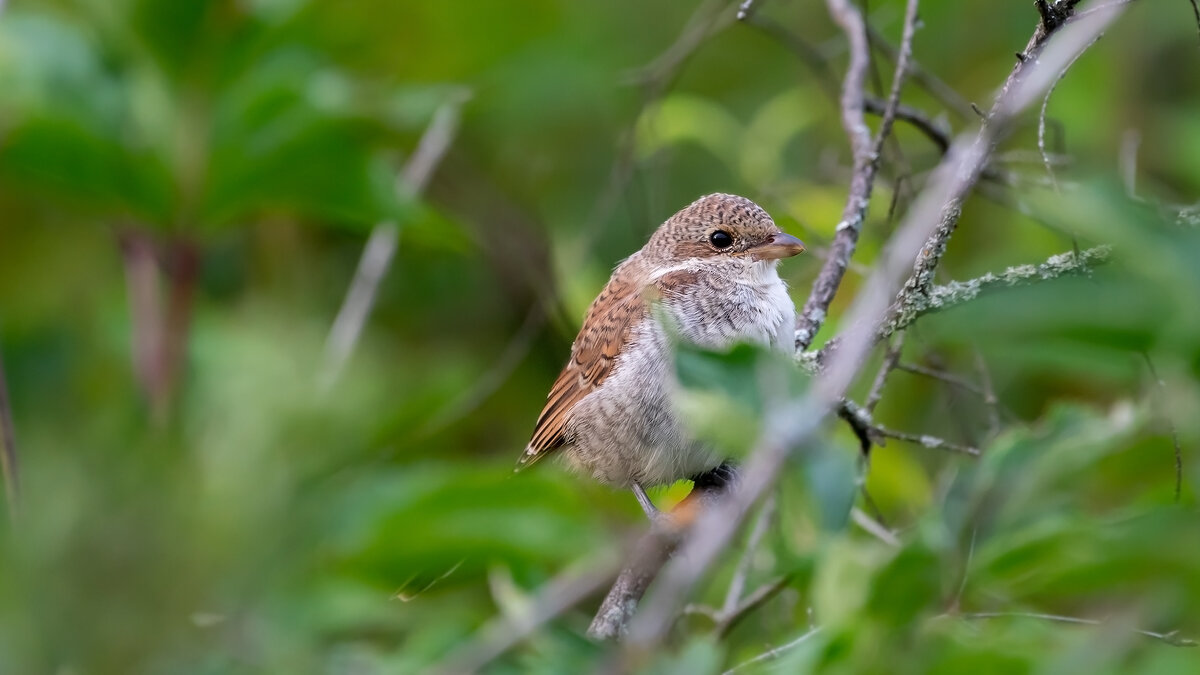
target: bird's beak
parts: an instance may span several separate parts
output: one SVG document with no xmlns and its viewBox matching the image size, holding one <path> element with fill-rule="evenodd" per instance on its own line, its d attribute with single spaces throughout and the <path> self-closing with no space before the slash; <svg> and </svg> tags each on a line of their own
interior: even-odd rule
<svg viewBox="0 0 1200 675">
<path fill-rule="evenodd" d="M 775 234 L 769 239 L 762 243 L 752 247 L 747 251 L 755 260 L 773 260 L 791 257 L 804 252 L 806 248 L 802 241 L 791 235 L 781 232 Z"/>
</svg>

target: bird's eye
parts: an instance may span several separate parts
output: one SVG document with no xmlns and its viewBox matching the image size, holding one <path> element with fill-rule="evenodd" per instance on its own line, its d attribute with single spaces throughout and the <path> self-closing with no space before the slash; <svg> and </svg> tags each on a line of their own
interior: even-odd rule
<svg viewBox="0 0 1200 675">
<path fill-rule="evenodd" d="M 733 238 L 729 233 L 723 230 L 716 230 L 710 235 L 709 240 L 713 246 L 719 249 L 727 248 L 733 244 Z"/>
</svg>

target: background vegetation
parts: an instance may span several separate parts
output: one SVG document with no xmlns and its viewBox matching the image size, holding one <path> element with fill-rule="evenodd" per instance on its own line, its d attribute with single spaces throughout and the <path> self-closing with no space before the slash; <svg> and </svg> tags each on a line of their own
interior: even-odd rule
<svg viewBox="0 0 1200 675">
<path fill-rule="evenodd" d="M 0 550 L 0 671 L 15 673 L 422 673 L 540 615 L 550 580 L 612 564 L 644 520 L 633 500 L 548 464 L 513 478 L 510 471 L 588 304 L 615 265 L 675 210 L 708 191 L 751 196 L 812 250 L 781 268 L 802 303 L 845 200 L 850 158 L 835 106 L 846 46 L 822 3 L 764 2 L 756 23 L 735 23 L 732 2 L 307 2 L 303 0 L 13 0 L 0 9 L 0 342 L 18 464 Z M 907 335 L 900 362 L 955 374 L 967 387 L 901 370 L 891 374 L 875 417 L 889 427 L 981 448 L 980 459 L 894 440 L 875 450 L 867 474 L 855 466 L 856 439 L 832 423 L 821 447 L 783 475 L 768 530 L 746 559 L 746 592 L 779 582 L 768 601 L 719 633 L 702 610 L 681 617 L 669 647 L 632 665 L 650 672 L 721 672 L 808 634 L 804 641 L 745 672 L 1198 672 L 1200 650 L 1181 648 L 1200 636 L 1200 530 L 1194 486 L 1200 478 L 1200 228 L 1200 46 L 1187 2 L 1136 3 L 1059 84 L 1047 107 L 1056 191 L 1038 153 L 1036 113 L 1009 139 L 967 208 L 939 275 L 962 280 L 1099 242 L 1113 245 L 1113 260 L 1094 275 L 1017 288 L 920 321 Z M 962 98 L 935 95 L 914 80 L 903 98 L 953 133 L 978 125 L 969 101 L 985 108 L 1038 21 L 1029 3 L 925 3 L 914 58 Z M 829 336 L 896 221 L 940 151 L 911 125 L 899 124 L 853 265 L 818 344 Z M 612 649 L 582 636 L 603 591 L 602 585 L 485 666 L 493 672 L 583 672 L 610 662 Z M 325 342 L 373 225 L 396 225 L 400 245 L 345 369 L 331 368 Z M 396 178 L 438 116 L 449 149 L 425 187 Z M 726 393 L 746 366 L 740 354 L 687 361 L 688 377 Z M 692 602 L 720 608 L 745 548 L 743 536 Z M 904 3 L 878 0 L 866 8 L 871 25 L 896 43 Z M 732 400 L 729 429 L 753 428 L 754 407 Z M 885 95 L 893 62 L 879 50 L 873 87 Z M 687 493 L 680 484 L 657 494 L 666 503 Z"/>
</svg>

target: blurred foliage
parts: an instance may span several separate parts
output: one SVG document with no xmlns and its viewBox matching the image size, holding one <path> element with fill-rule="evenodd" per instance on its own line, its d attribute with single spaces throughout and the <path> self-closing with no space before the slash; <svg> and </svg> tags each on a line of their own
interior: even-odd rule
<svg viewBox="0 0 1200 675">
<path fill-rule="evenodd" d="M 622 547 L 643 519 L 633 500 L 547 463 L 514 478 L 510 472 L 583 313 L 615 263 L 676 209 L 707 191 L 746 193 L 819 253 L 839 218 L 849 168 L 834 100 L 790 50 L 761 29 L 727 20 L 735 2 L 314 2 L 303 0 L 13 0 L 0 8 L 0 336 L 21 465 L 20 507 L 0 538 L 0 671 L 7 673 L 381 673 L 426 671 L 484 637 L 490 621 L 528 619 L 544 584 Z M 1187 4 L 1137 3 L 1062 81 L 1049 104 L 1051 146 L 1074 159 L 1056 169 L 1062 192 L 1046 188 L 1033 124 L 1020 128 L 1000 151 L 1015 185 L 988 184 L 969 204 L 940 274 L 958 280 L 1098 242 L 1112 243 L 1115 260 L 1093 276 L 1014 289 L 921 321 L 910 331 L 902 358 L 979 380 L 978 354 L 998 393 L 1001 428 L 991 434 L 988 405 L 966 391 L 902 371 L 892 373 L 876 416 L 886 426 L 982 446 L 978 461 L 894 441 L 874 451 L 857 508 L 884 518 L 900 546 L 870 536 L 849 517 L 860 476 L 853 436 L 836 424 L 780 476 L 777 523 L 750 561 L 749 589 L 788 573 L 789 585 L 718 640 L 702 613 L 681 618 L 669 647 L 639 666 L 646 672 L 718 673 L 814 631 L 799 644 L 737 672 L 923 673 L 1198 672 L 1200 651 L 1176 646 L 1200 637 L 1200 544 L 1194 487 L 1200 478 L 1200 229 L 1181 209 L 1200 193 L 1200 69 Z M 130 365 L 140 322 L 131 300 L 137 281 L 120 242 L 130 230 L 161 247 L 189 241 L 199 258 L 177 393 L 165 416 L 156 413 Z M 969 100 L 986 103 L 1036 22 L 1028 4 L 924 3 L 915 57 Z M 684 351 L 677 368 L 705 432 L 734 455 L 753 442 L 762 401 L 804 384 L 783 365 L 746 348 L 726 355 Z M 324 341 L 372 224 L 389 220 L 400 226 L 400 250 L 349 367 L 331 391 L 317 387 Z M 491 672 L 587 672 L 612 656 L 583 637 L 595 593 L 490 663 Z M 888 163 L 855 261 L 868 265 L 890 234 L 897 182 L 918 188 L 938 151 L 909 126 L 897 126 L 907 169 Z M 464 125 L 425 196 L 396 189 L 396 177 L 436 109 L 461 104 Z M 821 4 L 776 0 L 759 8 L 840 72 L 845 46 Z M 957 132 L 976 125 L 910 82 L 904 99 Z M 732 549 L 693 601 L 720 607 L 742 546 Z M 903 3 L 870 3 L 871 23 L 895 41 Z M 815 256 L 783 264 L 799 303 L 818 267 Z M 863 277 L 853 269 L 836 301 L 826 337 Z M 1176 505 L 1173 432 L 1182 446 L 1182 495 Z M 665 503 L 687 494 L 683 483 L 655 493 Z M 675 40 L 709 23 L 717 28 L 700 41 Z"/>
</svg>

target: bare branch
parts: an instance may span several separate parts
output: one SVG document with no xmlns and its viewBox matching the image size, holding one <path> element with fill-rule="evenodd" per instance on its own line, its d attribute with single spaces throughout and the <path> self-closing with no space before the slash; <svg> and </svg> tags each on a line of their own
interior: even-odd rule
<svg viewBox="0 0 1200 675">
<path fill-rule="evenodd" d="M 914 107 L 901 103 L 896 106 L 894 114 L 896 119 L 907 122 L 927 136 L 937 147 L 939 151 L 944 153 L 949 147 L 951 140 L 949 132 L 922 111 Z M 864 110 L 873 114 L 881 115 L 885 113 L 887 102 L 872 96 L 865 96 L 864 101 Z"/>
<path fill-rule="evenodd" d="M 1046 116 L 1049 101 L 1057 86 L 1062 80 L 1070 69 L 1082 54 L 1086 52 L 1086 47 L 1061 71 L 1044 95 L 1038 117 L 1038 128 L 1037 139 L 1038 149 L 1048 176 L 1055 191 L 1061 191 L 1049 156 L 1046 150 L 1045 142 Z M 1092 43 L 1101 37 L 1099 34 Z"/>
<path fill-rule="evenodd" d="M 1000 431 L 1001 423 L 1000 404 L 993 385 L 989 369 L 981 351 L 976 347 L 975 352 L 975 361 L 985 404 L 988 410 L 989 428 L 989 440 L 994 438 Z"/>
<path fill-rule="evenodd" d="M 718 639 L 725 636 L 747 615 L 768 601 L 788 585 L 793 578 L 794 574 L 786 574 L 780 576 L 755 590 L 734 607 L 721 612 L 714 634 Z"/>
<path fill-rule="evenodd" d="M 969 102 L 965 99 L 950 85 L 927 70 L 918 62 L 913 60 L 909 69 L 910 75 L 915 83 L 924 89 L 948 109 L 964 119 L 973 119 L 974 115 Z M 872 47 L 885 52 L 893 62 L 898 59 L 899 49 L 890 43 L 885 36 L 868 23 L 867 27 Z"/>
<path fill-rule="evenodd" d="M 947 441 L 938 437 L 925 434 L 915 434 L 893 430 L 876 424 L 871 427 L 872 432 L 884 437 L 920 445 L 926 448 L 944 450 L 975 456 L 982 454 L 979 449 L 974 447 Z"/>
<path fill-rule="evenodd" d="M 476 672 L 485 665 L 517 644 L 543 624 L 586 598 L 607 583 L 618 566 L 614 555 L 604 560 L 592 561 L 593 566 L 583 571 L 568 571 L 543 585 L 534 599 L 528 612 L 520 616 L 498 617 L 481 628 L 474 637 L 452 654 L 436 672 L 451 674 Z"/>
<path fill-rule="evenodd" d="M 723 675 L 730 675 L 744 669 L 756 664 L 777 659 L 786 652 L 791 650 L 802 644 L 821 631 L 821 627 L 813 627 L 797 638 L 789 642 L 769 650 L 735 666 L 725 671 Z"/>
<path fill-rule="evenodd" d="M 985 391 L 980 387 L 962 377 L 945 371 L 916 364 L 906 363 L 901 363 L 896 366 L 898 370 L 935 379 L 973 394 L 983 399 L 987 398 Z"/>
<path fill-rule="evenodd" d="M 829 12 L 846 34 L 850 50 L 850 58 L 841 99 L 842 124 L 849 139 L 854 159 L 854 169 L 848 197 L 831 248 L 831 254 L 819 273 L 809 297 L 797 318 L 795 345 L 798 350 L 808 349 L 823 324 L 854 251 L 869 204 L 883 145 L 891 129 L 911 54 L 916 24 L 917 0 L 907 0 L 904 32 L 896 63 L 892 86 L 878 132 L 873 142 L 863 116 L 864 104 L 864 83 L 870 60 L 870 50 L 865 23 L 861 14 L 848 0 L 828 0 Z"/>
<path fill-rule="evenodd" d="M 897 367 L 900 355 L 902 351 L 904 334 L 900 333 L 891 338 L 891 343 L 885 353 L 884 359 L 874 380 L 863 407 L 871 415 L 882 396 L 882 392 L 891 371 Z"/>
<path fill-rule="evenodd" d="M 1174 488 L 1174 502 L 1178 504 L 1181 498 L 1183 473 L 1182 450 L 1177 428 L 1165 409 L 1166 391 L 1165 383 L 1161 380 L 1149 354 L 1143 350 L 1142 355 L 1153 381 L 1156 393 L 1155 397 L 1160 417 L 1167 428 L 1173 444 L 1174 454 L 1175 483 Z"/>
<path fill-rule="evenodd" d="M 946 450 L 976 456 L 981 452 L 976 448 L 947 441 L 931 435 L 915 434 L 893 430 L 878 424 L 873 421 L 869 412 L 848 399 L 843 399 L 840 404 L 841 410 L 853 418 L 852 424 L 857 429 L 862 429 L 868 437 L 875 439 L 884 438 L 890 438 L 921 445 L 928 448 Z"/>
<path fill-rule="evenodd" d="M 865 531 L 891 547 L 901 547 L 901 542 L 892 531 L 871 517 L 859 508 L 856 507 L 851 510 L 851 520 L 857 525 Z"/>
<path fill-rule="evenodd" d="M 958 617 L 966 619 L 1019 618 L 1034 619 L 1062 623 L 1102 626 L 1104 621 L 1092 619 L 1052 614 L 1032 612 L 976 612 L 959 614 Z M 1164 633 L 1134 628 L 1130 628 L 1135 633 L 1162 641 L 1173 646 L 1182 647 L 1194 647 L 1200 645 L 1196 640 L 1179 636 L 1179 631 L 1172 631 Z"/>
<path fill-rule="evenodd" d="M 609 591 L 588 628 L 588 635 L 594 639 L 611 640 L 624 636 L 639 602 L 658 573 L 670 558 L 683 534 L 682 528 L 673 529 L 654 527 L 640 538 L 628 562 Z M 683 520 L 686 516 L 680 517 L 678 512 L 711 509 L 722 497 L 727 488 L 725 484 L 707 485 L 696 485 L 686 499 L 674 508 L 670 514 L 676 522 Z"/>
<path fill-rule="evenodd" d="M 1138 152 L 1142 140 L 1140 130 L 1136 128 L 1128 128 L 1122 135 L 1119 157 L 1119 166 L 1123 179 L 1127 196 L 1133 200 L 1137 200 L 1136 184 L 1137 174 Z"/>
<path fill-rule="evenodd" d="M 387 222 L 376 225 L 370 234 L 349 289 L 327 337 L 324 364 L 319 382 L 323 390 L 327 389 L 337 380 L 359 339 L 373 305 L 378 289 L 390 266 L 398 245 L 398 228 L 397 223 Z M 398 178 L 396 189 L 398 193 L 409 197 L 419 195 L 424 189 L 454 138 L 459 122 L 459 110 L 467 97 L 463 96 L 442 104 L 419 141 L 417 148 Z"/>
<path fill-rule="evenodd" d="M 615 640 L 623 637 L 641 599 L 660 570 L 667 562 L 677 542 L 675 538 L 668 539 L 663 533 L 651 530 L 640 539 L 630 557 L 630 561 L 621 571 L 593 618 L 587 632 L 589 637 L 600 640 Z"/>
<path fill-rule="evenodd" d="M 731 580 L 721 612 L 725 615 L 732 613 L 741 598 L 757 550 L 771 523 L 775 509 L 775 500 L 773 496 L 766 499 L 749 537 L 741 560 Z"/>
</svg>

